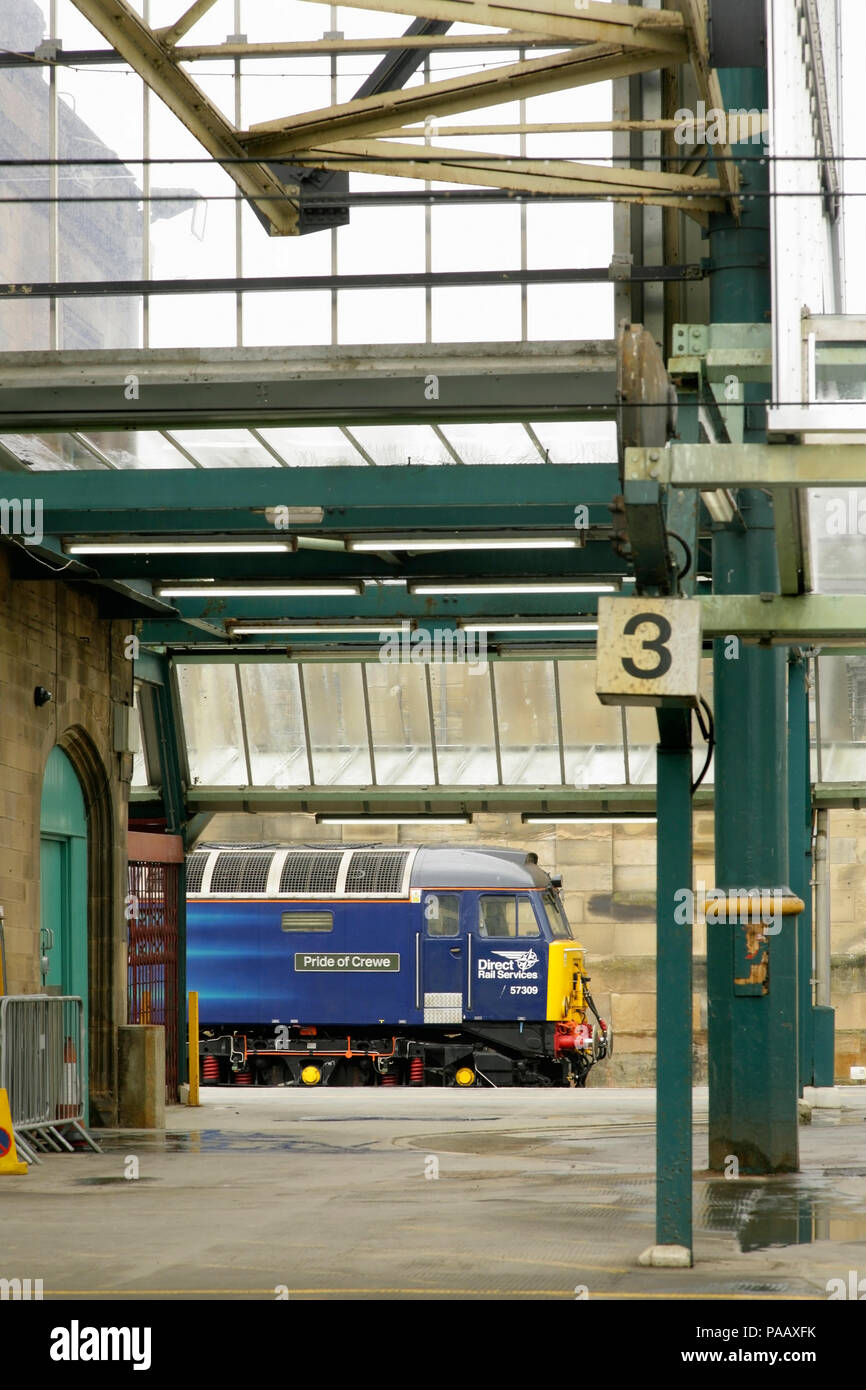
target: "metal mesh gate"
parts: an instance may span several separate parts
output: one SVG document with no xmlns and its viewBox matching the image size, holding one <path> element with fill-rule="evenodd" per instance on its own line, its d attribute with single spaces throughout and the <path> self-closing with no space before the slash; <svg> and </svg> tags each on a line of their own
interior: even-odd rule
<svg viewBox="0 0 866 1390">
<path fill-rule="evenodd" d="M 162 1024 L 165 1031 L 166 1101 L 173 1104 L 178 1100 L 178 938 L 179 865 L 175 863 L 157 863 L 129 859 L 128 1019 L 131 1024 Z"/>
</svg>

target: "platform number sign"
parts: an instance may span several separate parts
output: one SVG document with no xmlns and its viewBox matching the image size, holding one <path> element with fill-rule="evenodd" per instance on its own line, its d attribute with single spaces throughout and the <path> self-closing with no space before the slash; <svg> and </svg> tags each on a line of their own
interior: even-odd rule
<svg viewBox="0 0 866 1390">
<path fill-rule="evenodd" d="M 694 599 L 624 598 L 599 599 L 598 619 L 597 696 L 603 704 L 659 707 L 696 704 L 698 699 L 701 649 L 701 605 Z"/>
</svg>

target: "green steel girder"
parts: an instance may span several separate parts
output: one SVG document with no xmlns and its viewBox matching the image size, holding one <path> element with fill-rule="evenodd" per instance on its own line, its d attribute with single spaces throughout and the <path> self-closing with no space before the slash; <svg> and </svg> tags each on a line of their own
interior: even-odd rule
<svg viewBox="0 0 866 1390">
<path fill-rule="evenodd" d="M 440 813 L 499 811 L 543 813 L 549 811 L 573 812 L 588 815 L 631 813 L 648 816 L 656 813 L 656 790 L 655 786 L 625 784 L 583 789 L 568 785 L 518 786 L 500 787 L 495 785 L 375 786 L 359 785 L 315 785 L 291 788 L 251 787 L 246 788 L 189 786 L 186 793 L 186 811 L 191 821 L 193 816 L 244 810 L 252 811 L 351 812 L 357 815 L 363 802 L 371 809 L 407 814 L 434 810 Z M 866 809 L 863 784 L 817 784 L 812 791 L 816 807 Z M 152 788 L 132 787 L 129 800 L 137 815 L 163 814 Z M 691 798 L 696 809 L 713 807 L 713 787 L 704 783 Z"/>
<path fill-rule="evenodd" d="M 293 612 L 287 613 L 287 600 L 272 598 L 176 600 L 182 618 L 172 622 L 146 622 L 142 629 L 142 644 L 202 652 L 204 648 L 225 649 L 230 622 L 289 622 L 392 623 L 405 621 L 426 632 L 453 631 L 459 621 L 566 619 L 593 621 L 598 606 L 595 595 L 413 596 L 390 586 L 353 598 L 291 600 Z M 747 644 L 774 645 L 807 645 L 861 649 L 866 645 L 866 595 L 807 595 L 799 597 L 702 593 L 695 601 L 701 604 L 704 642 L 735 635 Z M 360 628 L 357 634 L 344 637 L 282 636 L 236 638 L 232 644 L 241 658 L 261 654 L 262 647 L 279 652 L 304 649 L 305 659 L 337 659 L 341 648 L 346 659 L 378 659 L 379 630 Z M 493 627 L 487 636 L 492 656 L 513 649 L 544 648 L 555 656 L 584 655 L 596 645 L 593 634 L 564 634 L 553 629 L 537 633 L 499 632 Z M 199 620 L 208 626 L 197 632 L 188 625 Z M 224 630 L 227 637 L 219 640 L 213 634 Z"/>
<path fill-rule="evenodd" d="M 142 703 L 142 719 L 152 731 L 152 741 L 159 764 L 162 814 L 166 822 L 166 833 L 182 834 L 186 817 L 182 771 L 181 746 L 173 702 L 168 659 L 149 652 L 144 660 L 136 660 L 136 677 L 145 683 L 139 698 Z"/>
<path fill-rule="evenodd" d="M 383 623 L 415 622 L 426 628 L 454 628 L 460 620 L 570 619 L 594 621 L 597 608 L 597 595 L 590 594 L 515 595 L 507 592 L 495 595 L 428 596 L 408 594 L 401 586 L 367 587 L 363 595 L 342 597 L 287 598 L 275 597 L 228 597 L 178 598 L 173 600 L 183 620 L 200 619 L 217 626 L 237 622 L 294 622 Z M 150 644 L 171 642 L 171 633 L 181 630 L 179 623 L 145 623 L 144 640 Z"/>
<path fill-rule="evenodd" d="M 570 343 L 462 344 L 402 344 L 312 349 L 138 350 L 108 352 L 0 354 L 0 431 L 122 430 L 197 427 L 257 427 L 371 424 L 615 419 L 616 366 L 614 344 L 604 339 Z"/>
<path fill-rule="evenodd" d="M 580 549 L 555 551 L 437 552 L 409 555 L 402 552 L 390 560 L 378 554 L 300 549 L 293 553 L 242 555 L 233 554 L 101 556 L 85 557 L 103 580 L 147 581 L 157 586 L 167 581 L 212 578 L 254 582 L 327 581 L 403 578 L 412 581 L 455 580 L 468 581 L 496 580 L 521 577 L 550 579 L 605 575 L 615 579 L 626 575 L 627 563 L 614 555 L 609 540 L 591 540 Z M 16 550 L 11 559 L 14 578 L 53 579 L 51 570 L 28 560 L 27 551 Z M 81 577 L 94 577 L 91 570 Z"/>
<path fill-rule="evenodd" d="M 609 505 L 619 486 L 616 463 L 540 465 L 453 466 L 253 468 L 47 472 L 3 475 L 3 491 L 7 502 L 30 500 L 42 504 L 44 532 L 54 536 L 162 535 L 166 537 L 235 532 L 280 539 L 281 533 L 266 517 L 265 509 L 287 507 L 287 524 L 281 534 L 394 533 L 405 527 L 428 530 L 556 528 L 573 532 L 577 506 L 589 507 L 589 525 L 610 523 Z M 292 508 L 323 508 L 323 523 L 291 522 Z"/>
<path fill-rule="evenodd" d="M 251 812 L 281 809 L 323 813 L 349 810 L 360 815 L 367 809 L 406 814 L 420 813 L 433 806 L 440 812 L 528 811 L 542 813 L 549 811 L 590 814 L 627 813 L 653 815 L 657 794 L 654 786 L 619 786 L 580 789 L 568 784 L 514 786 L 478 785 L 380 786 L 362 784 L 349 786 L 319 785 L 289 788 L 259 787 L 206 787 L 194 785 L 187 789 L 186 802 L 189 813 L 247 810 Z M 153 805 L 153 789 L 137 787 L 130 792 L 133 802 Z M 712 788 L 700 788 L 694 799 L 699 806 L 712 804 Z"/>
</svg>

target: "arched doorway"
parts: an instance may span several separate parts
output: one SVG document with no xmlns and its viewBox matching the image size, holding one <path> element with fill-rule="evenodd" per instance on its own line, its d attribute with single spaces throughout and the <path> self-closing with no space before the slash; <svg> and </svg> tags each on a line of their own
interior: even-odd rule
<svg viewBox="0 0 866 1390">
<path fill-rule="evenodd" d="M 41 887 L 40 948 L 43 991 L 49 993 L 80 996 L 84 1003 L 85 1041 L 88 1034 L 88 950 L 87 818 L 84 795 L 73 765 L 62 749 L 55 747 L 49 755 L 44 772 L 40 820 L 40 881 Z M 88 1075 L 88 1060 L 86 1054 L 82 1060 L 81 1074 L 86 1079 Z"/>
</svg>

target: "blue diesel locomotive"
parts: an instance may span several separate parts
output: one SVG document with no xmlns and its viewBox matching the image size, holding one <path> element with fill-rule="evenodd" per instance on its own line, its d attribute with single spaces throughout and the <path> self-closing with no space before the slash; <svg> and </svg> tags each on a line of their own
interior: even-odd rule
<svg viewBox="0 0 866 1390">
<path fill-rule="evenodd" d="M 559 883 L 539 868 L 536 855 L 492 848 L 331 846 L 204 845 L 187 862 L 187 983 L 199 996 L 201 1078 L 205 1084 L 266 1085 L 584 1085 L 592 1065 L 612 1052 L 612 1031 L 598 1014 L 589 992 L 583 947 L 574 939 L 560 900 Z"/>
</svg>

